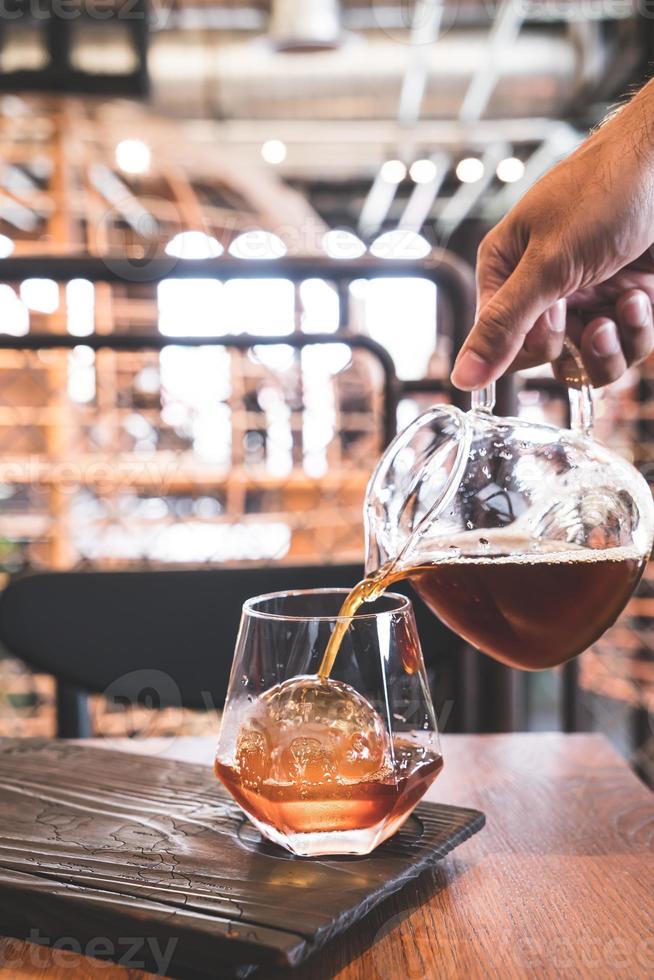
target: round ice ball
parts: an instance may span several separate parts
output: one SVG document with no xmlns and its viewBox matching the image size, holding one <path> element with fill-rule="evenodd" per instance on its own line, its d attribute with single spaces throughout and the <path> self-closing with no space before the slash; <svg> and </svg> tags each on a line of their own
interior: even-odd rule
<svg viewBox="0 0 654 980">
<path fill-rule="evenodd" d="M 259 697 L 239 733 L 236 751 L 236 763 L 243 781 L 255 786 L 267 780 L 279 783 L 304 785 L 337 782 L 360 782 L 377 775 L 390 765 L 390 746 L 388 734 L 381 717 L 368 701 L 349 685 L 327 678 L 307 676 L 293 678 L 273 687 Z"/>
</svg>

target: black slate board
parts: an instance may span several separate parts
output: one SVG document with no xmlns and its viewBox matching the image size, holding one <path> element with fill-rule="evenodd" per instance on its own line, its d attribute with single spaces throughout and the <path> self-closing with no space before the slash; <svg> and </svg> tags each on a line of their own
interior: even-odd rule
<svg viewBox="0 0 654 980">
<path fill-rule="evenodd" d="M 145 965 L 151 969 L 158 963 L 150 954 L 176 938 L 173 959 L 165 972 L 179 976 L 213 974 L 247 964 L 296 965 L 481 828 L 485 817 L 476 810 L 422 803 L 397 834 L 368 857 L 297 859 L 260 838 L 207 766 L 105 750 L 62 741 L 0 740 L 0 934 L 53 940 L 71 936 L 85 949 L 116 958 L 125 952 L 125 937 L 140 937 Z"/>
</svg>

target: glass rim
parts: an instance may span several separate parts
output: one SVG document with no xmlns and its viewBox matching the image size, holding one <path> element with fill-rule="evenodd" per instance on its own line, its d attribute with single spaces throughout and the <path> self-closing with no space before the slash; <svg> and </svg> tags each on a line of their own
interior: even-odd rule
<svg viewBox="0 0 654 980">
<path fill-rule="evenodd" d="M 279 598 L 324 595 L 342 595 L 344 599 L 352 590 L 344 587 L 284 590 L 267 593 L 247 599 L 242 605 L 242 614 L 268 620 L 300 622 L 350 622 L 354 620 L 374 620 L 384 616 L 403 614 L 412 611 L 412 604 L 410 598 L 399 593 L 393 592 L 383 592 L 378 598 L 388 598 L 399 601 L 396 608 L 376 612 L 358 613 L 354 616 L 342 616 L 337 613 L 330 615 L 298 615 L 268 612 L 255 608 L 255 604 Z"/>
</svg>

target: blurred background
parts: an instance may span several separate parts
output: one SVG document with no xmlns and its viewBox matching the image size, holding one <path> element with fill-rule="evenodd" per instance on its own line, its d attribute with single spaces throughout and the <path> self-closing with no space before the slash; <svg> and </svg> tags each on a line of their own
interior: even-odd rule
<svg viewBox="0 0 654 980">
<path fill-rule="evenodd" d="M 646 80 L 654 36 L 649 11 L 631 0 L 399 0 L 157 0 L 73 0 L 61 5 L 17 0 L 0 16 L 0 561 L 3 579 L 33 571 L 197 567 L 255 564 L 355 565 L 363 562 L 362 500 L 370 470 L 392 434 L 434 401 L 467 402 L 448 385 L 449 369 L 474 311 L 474 259 L 479 240 L 536 178 L 573 149 L 609 108 Z M 446 731 L 507 728 L 604 730 L 644 777 L 654 780 L 654 595 L 650 570 L 619 623 L 571 669 L 521 677 L 485 664 L 441 633 L 423 639 Z M 654 477 L 654 366 L 651 362 L 601 393 L 596 434 Z M 0 735 L 54 735 L 55 682 L 6 651 L 0 663 Z M 216 732 L 215 712 L 126 710 L 96 695 L 93 714 L 95 734 Z M 499 398 L 501 411 L 567 424 L 566 393 L 542 369 L 505 382 Z M 503 707 L 490 720 L 480 704 L 487 678 Z"/>
</svg>

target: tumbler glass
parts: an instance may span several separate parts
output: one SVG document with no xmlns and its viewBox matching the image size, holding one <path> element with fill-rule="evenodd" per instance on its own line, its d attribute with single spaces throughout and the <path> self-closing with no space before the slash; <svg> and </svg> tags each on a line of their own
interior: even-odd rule
<svg viewBox="0 0 654 980">
<path fill-rule="evenodd" d="M 324 589 L 269 594 L 248 600 L 244 605 L 216 757 L 216 774 L 262 835 L 298 855 L 367 854 L 400 828 L 442 768 L 438 731 L 410 599 L 391 592 L 364 606 L 349 621 L 329 679 L 317 675 L 328 640 L 336 626 L 347 589 Z"/>
</svg>

